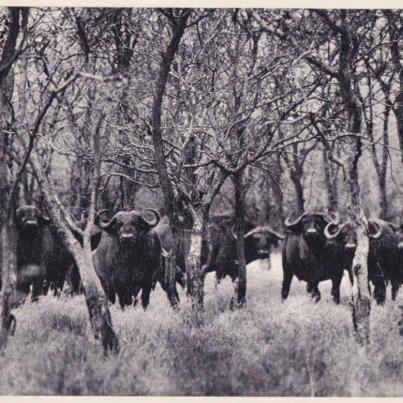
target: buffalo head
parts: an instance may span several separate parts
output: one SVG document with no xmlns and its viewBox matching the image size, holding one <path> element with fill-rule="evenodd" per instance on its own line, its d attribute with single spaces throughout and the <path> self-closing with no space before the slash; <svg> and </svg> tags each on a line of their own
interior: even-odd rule
<svg viewBox="0 0 403 403">
<path fill-rule="evenodd" d="M 141 235 L 157 225 L 160 220 L 160 215 L 155 209 L 145 209 L 142 213 L 134 210 L 127 212 L 121 211 L 117 213 L 107 222 L 102 222 L 100 219 L 101 215 L 107 211 L 103 210 L 98 213 L 95 220 L 95 224 L 110 234 L 117 236 L 121 244 L 122 243 L 135 244 Z M 147 219 L 146 212 L 150 212 L 156 217 L 152 220 Z"/>
<path fill-rule="evenodd" d="M 324 230 L 328 223 L 332 221 L 331 217 L 325 213 L 302 213 L 296 220 L 292 221 L 288 218 L 286 219 L 284 224 L 287 230 L 295 234 L 302 234 L 305 240 L 310 241 L 320 241 L 325 240 L 324 234 Z M 338 216 L 334 216 L 333 219 L 334 221 L 338 220 Z"/>
<path fill-rule="evenodd" d="M 398 249 L 403 252 L 403 224 L 402 224 L 396 229 L 396 233 L 398 240 Z"/>
<path fill-rule="evenodd" d="M 265 259 L 270 257 L 270 251 L 272 246 L 278 246 L 279 240 L 283 240 L 284 236 L 278 233 L 269 227 L 267 226 L 259 226 L 254 228 L 245 234 L 245 250 L 250 251 L 255 250 L 256 254 L 255 259 Z"/>
<path fill-rule="evenodd" d="M 35 206 L 31 205 L 25 205 L 21 207 L 16 211 L 15 219 L 16 225 L 19 230 L 36 230 L 40 227 L 49 223 L 49 218 L 42 214 Z"/>
<path fill-rule="evenodd" d="M 352 223 L 349 221 L 340 224 L 340 220 L 334 220 L 328 223 L 324 231 L 325 236 L 329 240 L 336 239 L 340 241 L 344 247 L 345 251 L 351 253 L 355 252 L 357 244 L 357 238 Z M 381 222 L 377 220 L 368 220 L 368 236 L 372 239 L 378 239 L 382 234 L 384 228 Z"/>
</svg>

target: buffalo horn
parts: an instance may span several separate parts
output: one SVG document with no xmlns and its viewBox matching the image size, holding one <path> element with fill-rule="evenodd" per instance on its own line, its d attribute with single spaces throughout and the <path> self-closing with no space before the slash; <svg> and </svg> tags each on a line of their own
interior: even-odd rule
<svg viewBox="0 0 403 403">
<path fill-rule="evenodd" d="M 346 224 L 344 224 L 340 226 L 340 217 L 338 212 L 334 214 L 334 219 L 327 224 L 324 230 L 324 235 L 325 235 L 327 239 L 332 239 L 338 236 L 341 230 L 344 226 Z M 330 233 L 330 229 L 333 225 L 334 226 L 338 227 L 338 231 L 337 229 L 336 232 L 332 233 Z"/>
<path fill-rule="evenodd" d="M 290 217 L 287 217 L 284 223 L 284 225 L 288 228 L 289 228 L 299 223 L 302 218 L 307 214 L 305 213 L 304 213 L 300 215 L 296 220 L 291 222 Z"/>
<path fill-rule="evenodd" d="M 100 228 L 104 230 L 108 229 L 114 220 L 116 215 L 114 215 L 110 221 L 106 222 L 104 222 L 100 219 L 101 215 L 108 211 L 108 209 L 104 209 L 100 211 L 99 211 L 96 216 L 95 219 L 95 224 L 99 226 L 99 228 Z"/>
<path fill-rule="evenodd" d="M 160 219 L 160 215 L 157 210 L 150 208 L 146 209 L 143 211 L 148 211 L 152 212 L 155 216 L 155 219 L 152 221 L 148 220 L 142 216 L 143 220 L 151 227 L 154 227 L 159 223 Z"/>
<path fill-rule="evenodd" d="M 378 227 L 378 229 L 375 234 L 371 234 L 369 230 L 368 228 L 368 236 L 374 239 L 378 239 L 381 235 L 383 231 L 383 227 L 381 223 L 379 221 L 375 220 L 369 222 L 371 222 L 371 223 L 377 227 Z"/>
<path fill-rule="evenodd" d="M 279 239 L 282 240 L 284 239 L 284 236 L 278 233 L 268 226 L 259 226 L 255 228 L 249 231 L 249 232 L 245 234 L 244 238 L 246 238 L 255 234 L 262 233 L 267 233 L 267 232 L 274 235 L 275 236 Z"/>
</svg>

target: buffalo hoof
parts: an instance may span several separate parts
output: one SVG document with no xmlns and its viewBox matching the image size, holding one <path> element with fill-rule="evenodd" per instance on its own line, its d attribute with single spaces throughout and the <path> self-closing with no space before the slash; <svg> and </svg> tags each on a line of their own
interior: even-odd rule
<svg viewBox="0 0 403 403">
<path fill-rule="evenodd" d="M 315 303 L 318 303 L 319 302 L 321 298 L 321 294 L 314 294 L 311 296 Z"/>
</svg>

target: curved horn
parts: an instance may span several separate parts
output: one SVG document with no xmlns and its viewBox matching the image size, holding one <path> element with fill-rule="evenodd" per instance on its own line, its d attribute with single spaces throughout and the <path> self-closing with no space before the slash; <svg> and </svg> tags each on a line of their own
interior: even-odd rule
<svg viewBox="0 0 403 403">
<path fill-rule="evenodd" d="M 160 215 L 158 211 L 154 209 L 150 208 L 148 208 L 143 211 L 148 211 L 152 212 L 155 216 L 155 219 L 152 221 L 147 220 L 147 219 L 142 216 L 142 218 L 150 227 L 154 227 L 159 223 L 160 219 Z"/>
<path fill-rule="evenodd" d="M 101 221 L 100 217 L 101 217 L 102 214 L 108 211 L 108 209 L 104 209 L 100 211 L 99 211 L 96 216 L 95 219 L 95 224 L 100 228 L 104 230 L 108 229 L 115 219 L 116 215 L 116 214 L 114 215 L 110 221 L 106 222 Z"/>
<path fill-rule="evenodd" d="M 344 224 L 340 226 L 340 216 L 338 212 L 334 214 L 334 220 L 330 221 L 326 226 L 324 230 L 324 234 L 327 239 L 332 239 L 338 236 L 340 232 L 342 229 L 346 224 Z M 330 233 L 330 229 L 333 225 L 339 228 L 335 231 L 337 232 L 331 233 Z"/>
<path fill-rule="evenodd" d="M 342 226 L 339 226 L 333 222 L 331 222 L 327 224 L 324 230 L 324 234 L 327 239 L 332 239 L 338 236 L 342 228 Z M 330 228 L 333 226 L 338 226 L 338 231 L 337 229 L 334 233 L 330 233 Z"/>
<path fill-rule="evenodd" d="M 306 213 L 302 213 L 296 220 L 291 222 L 289 217 L 288 216 L 284 223 L 284 225 L 288 228 L 289 228 L 299 223 L 302 218 L 306 215 Z"/>
<path fill-rule="evenodd" d="M 383 231 L 383 225 L 377 220 L 372 220 L 368 222 L 373 224 L 371 225 L 374 225 L 378 227 L 378 229 L 375 234 L 371 234 L 370 232 L 369 225 L 368 228 L 368 236 L 374 239 L 377 239 L 382 235 Z"/>
<path fill-rule="evenodd" d="M 244 235 L 244 238 L 246 238 L 255 234 L 258 233 L 262 232 L 262 227 L 257 227 L 253 229 L 248 232 Z"/>
<path fill-rule="evenodd" d="M 249 231 L 248 233 L 244 235 L 244 238 L 246 238 L 257 233 L 265 233 L 263 232 L 269 233 L 277 237 L 278 239 L 283 240 L 284 240 L 284 236 L 280 234 L 268 226 L 259 226 Z"/>
</svg>

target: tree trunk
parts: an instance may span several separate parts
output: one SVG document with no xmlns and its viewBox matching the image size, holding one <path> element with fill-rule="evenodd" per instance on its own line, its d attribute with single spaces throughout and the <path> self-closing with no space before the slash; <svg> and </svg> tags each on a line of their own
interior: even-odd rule
<svg viewBox="0 0 403 403">
<path fill-rule="evenodd" d="M 298 211 L 298 215 L 302 214 L 304 211 L 304 207 L 305 201 L 303 191 L 302 179 L 303 173 L 301 167 L 297 166 L 298 167 L 292 167 L 290 171 L 290 176 L 295 188 L 296 194 L 297 207 Z"/>
<path fill-rule="evenodd" d="M 235 226 L 236 246 L 238 265 L 238 275 L 235 284 L 235 294 L 231 301 L 231 308 L 242 307 L 246 302 L 246 296 L 247 280 L 246 271 L 245 248 L 244 244 L 245 224 L 245 203 L 244 196 L 243 173 L 242 171 L 233 175 L 233 179 L 235 188 Z"/>
<path fill-rule="evenodd" d="M 165 260 L 166 263 L 165 266 L 164 280 L 165 288 L 169 302 L 174 309 L 177 308 L 179 302 L 176 296 L 176 291 L 175 293 L 176 285 L 176 278 L 177 256 L 180 245 L 181 240 L 179 236 L 175 227 L 172 227 L 172 248 Z"/>
<path fill-rule="evenodd" d="M 165 156 L 161 125 L 162 115 L 162 104 L 168 78 L 172 63 L 178 48 L 186 27 L 186 23 L 189 15 L 189 11 L 182 11 L 182 13 L 177 19 L 172 16 L 171 22 L 172 36 L 169 44 L 162 58 L 155 89 L 152 108 L 152 135 L 154 148 L 156 169 L 158 174 L 160 184 L 164 198 L 165 209 L 168 214 L 174 238 L 173 245 L 177 247 L 172 249 L 171 264 L 167 265 L 170 272 L 168 278 L 173 279 L 176 271 L 176 261 L 178 241 L 178 234 L 180 230 L 180 224 L 178 215 L 177 202 L 178 201 L 169 177 Z M 170 283 L 168 285 L 168 297 L 170 301 L 174 301 L 174 284 Z M 198 289 L 196 284 L 195 289 Z"/>
<path fill-rule="evenodd" d="M 379 181 L 380 195 L 380 205 L 381 211 L 380 218 L 387 220 L 389 219 L 389 208 L 387 194 L 387 167 L 388 157 L 389 135 L 388 131 L 389 129 L 389 118 L 391 107 L 388 102 L 385 107 L 384 113 L 383 132 L 383 142 L 382 159 L 380 169 Z"/>
<path fill-rule="evenodd" d="M 396 117 L 399 137 L 401 156 L 401 160 L 403 163 L 403 65 L 401 62 L 401 51 L 399 47 L 401 40 L 402 25 L 400 11 L 385 10 L 384 12 L 388 20 L 388 24 L 392 62 L 393 66 L 398 78 L 398 85 L 397 94 L 395 100 L 395 107 L 392 109 Z M 400 27 L 396 24 L 396 20 L 400 22 Z"/>
<path fill-rule="evenodd" d="M 15 294 L 17 279 L 17 261 L 16 257 L 17 241 L 17 237 L 16 230 L 13 223 L 13 219 L 9 218 L 1 227 L 1 236 L 0 245 L 2 248 L 1 254 L 2 280 L 2 306 L 1 319 L 2 323 L 0 333 L 0 349 L 4 349 L 7 343 L 8 335 L 13 335 L 16 327 L 16 320 L 14 316 L 11 312 L 12 305 L 15 300 Z"/>
<path fill-rule="evenodd" d="M 39 186 L 42 192 L 45 206 L 48 212 L 52 222 L 56 228 L 59 236 L 72 255 L 78 267 L 83 287 L 91 325 L 94 333 L 95 338 L 101 340 L 105 354 L 108 350 L 115 352 L 119 350 L 119 340 L 113 329 L 108 303 L 107 299 L 95 270 L 92 258 L 92 254 L 90 242 L 90 232 L 92 225 L 88 225 L 83 233 L 83 248 L 68 227 L 74 225 L 69 214 L 64 208 L 59 200 L 51 182 L 45 176 L 36 156 L 32 156 L 31 162 L 37 174 L 39 181 Z"/>
<path fill-rule="evenodd" d="M 353 323 L 356 334 L 356 338 L 359 344 L 364 345 L 368 344 L 370 339 L 370 294 L 368 282 L 368 265 L 367 267 L 369 248 L 369 240 L 367 232 L 368 222 L 362 211 L 359 199 L 360 195 L 357 172 L 350 172 L 349 184 L 350 196 L 350 206 L 349 213 L 357 239 L 357 246 L 352 265 L 352 270 L 354 281 L 352 292 L 352 309 Z"/>
<path fill-rule="evenodd" d="M 191 289 L 192 317 L 193 323 L 197 326 L 203 325 L 204 284 L 205 275 L 201 263 L 201 258 L 202 244 L 206 231 L 207 213 L 196 213 L 194 216 L 194 222 L 190 238 L 190 250 L 187 258 L 186 271 L 191 285 Z"/>
<path fill-rule="evenodd" d="M 370 293 L 368 285 L 368 264 L 369 242 L 367 231 L 367 221 L 361 206 L 358 167 L 358 163 L 362 153 L 361 127 L 362 123 L 362 106 L 353 88 L 353 55 L 354 49 L 352 32 L 347 18 L 349 11 L 341 9 L 340 43 L 339 72 L 338 76 L 344 104 L 346 108 L 348 121 L 347 130 L 351 134 L 351 138 L 347 140 L 348 144 L 347 177 L 350 201 L 348 213 L 357 237 L 357 245 L 352 265 L 352 270 L 354 281 L 352 296 L 353 321 L 357 342 L 362 345 L 369 343 L 370 335 Z"/>
<path fill-rule="evenodd" d="M 325 176 L 325 181 L 327 190 L 328 198 L 328 212 L 334 212 L 338 211 L 338 204 L 337 177 L 333 174 L 332 170 L 331 163 L 326 147 L 323 147 L 323 160 Z"/>
<path fill-rule="evenodd" d="M 16 232 L 13 223 L 13 218 L 15 206 L 9 167 L 8 151 L 9 147 L 8 124 L 7 120 L 12 114 L 9 105 L 11 101 L 13 89 L 13 78 L 9 75 L 12 65 L 12 60 L 15 55 L 17 39 L 19 35 L 20 29 L 25 29 L 28 17 L 28 9 L 14 8 L 9 8 L 9 20 L 6 26 L 8 30 L 0 58 L 0 148 L 0 230 L 1 234 L 0 245 L 1 249 L 2 288 L 3 292 L 2 299 L 1 325 L 0 336 L 0 348 L 2 349 L 6 347 L 8 335 L 14 333 L 16 322 L 14 317 L 11 313 L 11 305 L 14 298 L 17 278 L 16 269 Z"/>
</svg>

